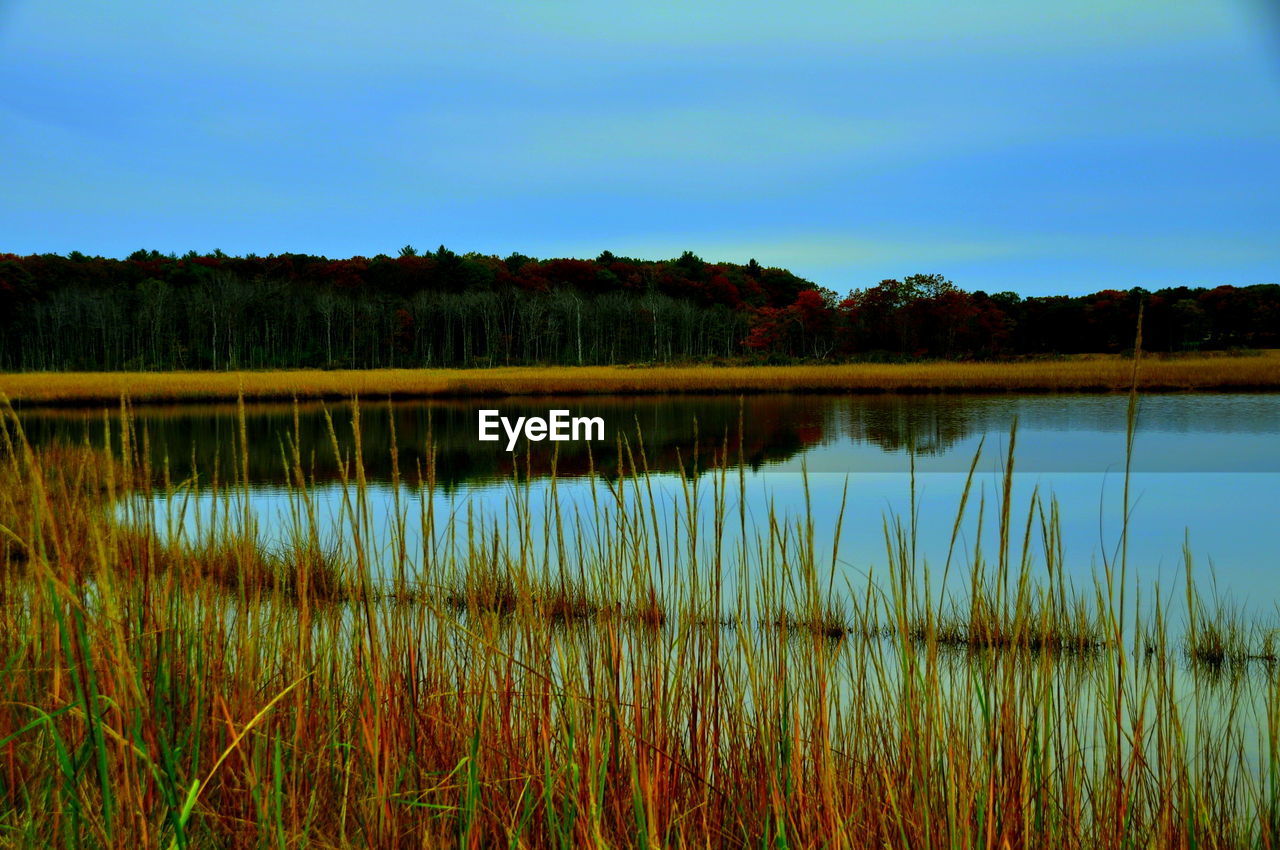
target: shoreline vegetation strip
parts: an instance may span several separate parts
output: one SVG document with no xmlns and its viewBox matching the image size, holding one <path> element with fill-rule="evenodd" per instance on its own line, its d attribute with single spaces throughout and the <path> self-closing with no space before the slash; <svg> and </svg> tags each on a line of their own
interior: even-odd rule
<svg viewBox="0 0 1280 850">
<path fill-rule="evenodd" d="M 957 362 L 935 361 L 906 364 L 865 364 L 769 366 L 651 366 L 517 367 L 470 369 L 301 370 L 204 372 L 41 372 L 0 374 L 0 394 L 20 406 L 85 406 L 115 402 L 127 395 L 134 404 L 184 402 L 233 401 L 243 395 L 246 401 L 348 399 L 354 395 L 370 398 L 439 398 L 600 395 L 808 393 L 903 393 L 1128 392 L 1134 380 L 1131 361 L 1119 356 L 1098 355 L 1063 359 L 1002 362 Z M 1146 359 L 1136 389 L 1146 392 L 1225 391 L 1280 391 L 1280 351 L 1267 351 L 1255 356 L 1206 356 Z"/>
</svg>

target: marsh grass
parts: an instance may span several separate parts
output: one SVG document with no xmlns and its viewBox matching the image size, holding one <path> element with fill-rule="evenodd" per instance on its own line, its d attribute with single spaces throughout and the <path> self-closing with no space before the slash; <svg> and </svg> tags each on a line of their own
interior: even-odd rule
<svg viewBox="0 0 1280 850">
<path fill-rule="evenodd" d="M 1259 619 L 1230 598 L 1220 594 L 1214 577 L 1207 597 L 1194 581 L 1189 545 L 1184 544 L 1184 555 L 1188 625 L 1184 638 L 1184 651 L 1191 665 L 1214 672 L 1238 672 L 1254 664 L 1272 667 L 1279 660 L 1277 638 L 1280 629 Z"/>
<path fill-rule="evenodd" d="M 836 640 L 845 638 L 855 627 L 844 606 L 839 602 L 827 602 L 816 610 L 800 613 L 784 612 L 772 620 L 770 625 L 786 632 L 797 632 L 803 634 Z M 873 628 L 869 633 L 876 634 L 881 631 Z"/>
<path fill-rule="evenodd" d="M 481 369 L 290 370 L 245 372 L 0 373 L 0 391 L 16 402 L 31 405 L 112 405 L 125 393 L 137 404 L 204 401 L 324 399 L 341 401 L 356 395 L 365 398 L 430 398 L 616 394 L 808 392 L 1041 392 L 1048 391 L 1121 392 L 1129 389 L 1134 378 L 1128 359 L 1105 354 L 1002 362 L 963 362 L 931 361 L 903 364 L 866 363 L 798 366 L 512 367 Z M 1280 386 L 1280 352 L 1268 351 L 1252 357 L 1192 356 L 1152 358 L 1136 378 L 1142 391 L 1275 389 Z"/>
<path fill-rule="evenodd" d="M 340 513 L 323 519 L 296 437 L 279 446 L 290 479 L 287 544 L 268 548 L 256 534 L 245 467 L 172 476 L 149 468 L 127 407 L 103 425 L 109 450 L 31 450 L 11 414 L 0 462 L 0 525 L 5 538 L 0 647 L 0 843 L 17 846 L 532 847 L 604 846 L 939 847 L 1269 847 L 1280 837 L 1280 708 L 1268 685 L 1256 716 L 1238 686 L 1187 698 L 1161 610 L 1139 622 L 1118 561 L 1078 590 L 1068 578 L 1056 503 L 1036 492 L 1025 505 L 1013 500 L 1015 429 L 995 501 L 972 495 L 975 457 L 946 554 L 917 551 L 915 484 L 909 514 L 885 519 L 886 562 L 860 585 L 841 578 L 839 546 L 819 552 L 811 505 L 747 521 L 744 471 L 724 447 L 709 468 L 680 475 L 675 499 L 656 495 L 641 436 L 619 447 L 620 469 L 593 475 L 590 505 L 565 506 L 554 494 L 535 508 L 528 476 L 516 475 L 500 509 L 437 515 L 430 447 L 412 471 L 396 468 L 387 540 L 379 538 L 359 447 L 360 407 L 350 406 L 356 450 L 339 460 Z M 1188 582 L 1189 647 L 1221 645 L 1224 661 L 1241 646 L 1239 621 L 1201 603 Z M 995 535 L 958 548 L 961 527 L 991 528 Z M 217 508 L 212 520 L 186 509 L 200 498 Z"/>
<path fill-rule="evenodd" d="M 294 600 L 306 593 L 312 600 L 337 602 L 354 598 L 360 589 L 346 578 L 350 567 L 339 553 L 308 544 L 293 544 L 273 550 L 263 548 L 254 541 L 211 541 L 161 557 L 164 568 L 191 571 L 194 576 L 235 591 L 281 595 Z"/>
</svg>

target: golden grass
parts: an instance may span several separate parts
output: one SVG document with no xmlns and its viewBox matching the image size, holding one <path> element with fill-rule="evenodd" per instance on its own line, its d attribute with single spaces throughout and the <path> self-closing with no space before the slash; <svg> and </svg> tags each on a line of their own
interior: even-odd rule
<svg viewBox="0 0 1280 850">
<path fill-rule="evenodd" d="M 468 370 L 420 369 L 321 371 L 30 373 L 0 374 L 0 393 L 21 404 L 74 405 L 115 402 L 124 394 L 136 403 L 235 400 L 242 392 L 246 400 L 347 399 L 352 396 L 410 398 L 487 396 L 700 393 L 821 392 L 1108 392 L 1128 390 L 1133 378 L 1131 361 L 1099 355 L 1063 359 L 1004 362 L 925 362 L 910 364 L 858 364 L 793 366 L 519 367 Z M 1147 391 L 1280 390 L 1280 350 L 1247 357 L 1213 356 L 1147 358 L 1138 377 L 1138 389 Z"/>
<path fill-rule="evenodd" d="M 0 845 L 20 847 L 606 847 L 985 848 L 1275 847 L 1280 841 L 1276 762 L 1280 736 L 1274 679 L 1265 682 L 1260 716 L 1243 679 L 1227 679 L 1221 696 L 1183 688 L 1161 617 L 1143 627 L 1152 648 L 1142 655 L 1125 640 L 1122 567 L 1093 576 L 1093 607 L 1065 579 L 1056 508 L 1033 495 L 1020 521 L 1011 503 L 1015 435 L 1011 432 L 995 542 L 962 547 L 970 594 L 937 601 L 910 525 L 886 518 L 886 561 L 861 589 L 834 583 L 839 552 L 816 547 L 809 504 L 796 516 L 771 511 L 747 525 L 744 472 L 723 456 L 703 478 L 687 480 L 664 525 L 642 453 L 614 482 L 600 478 L 590 511 L 530 500 L 529 480 L 516 478 L 499 508 L 444 516 L 432 511 L 433 468 L 418 469 L 415 493 L 394 492 L 386 547 L 371 533 L 374 508 L 357 451 L 341 517 L 320 520 L 294 438 L 290 506 L 296 543 L 271 560 L 227 522 L 165 549 L 188 493 L 199 485 L 231 516 L 247 482 L 168 482 L 154 492 L 127 413 L 117 431 L 130 452 L 30 448 L 8 412 L 13 439 L 0 429 L 0 527 L 25 555 L 0 558 Z M 1233 617 L 1214 614 L 1188 580 L 1189 647 Z M 311 578 L 330 573 L 361 592 L 333 595 Z M 1070 648 L 1059 635 L 1087 640 L 1089 653 L 1019 651 Z M 335 532 L 346 560 L 318 545 L 322 532 Z M 106 509 L 148 503 L 159 495 L 167 511 Z M 969 476 L 955 526 L 969 523 Z M 754 577 L 723 596 L 722 576 Z M 421 563 L 409 559 L 409 539 L 422 540 Z M 671 534 L 667 563 L 653 559 Z M 975 652 L 945 653 L 957 641 Z"/>
</svg>

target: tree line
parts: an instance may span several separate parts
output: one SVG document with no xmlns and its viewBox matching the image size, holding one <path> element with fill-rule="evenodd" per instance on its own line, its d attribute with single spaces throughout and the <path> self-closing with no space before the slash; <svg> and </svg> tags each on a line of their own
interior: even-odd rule
<svg viewBox="0 0 1280 850">
<path fill-rule="evenodd" d="M 709 263 L 689 252 L 674 260 L 652 261 L 603 254 L 592 260 L 458 254 L 443 248 L 422 254 L 408 245 L 395 257 L 331 259 L 303 254 L 234 257 L 219 253 L 176 256 L 141 250 L 124 259 L 72 255 L 0 255 L 0 370 L 457 367 L 532 364 L 596 364 L 727 359 L 976 358 L 1023 354 L 1120 351 L 1131 343 L 1138 304 L 1146 305 L 1146 346 L 1169 351 L 1280 346 L 1280 286 L 1108 290 L 1085 296 L 1021 297 L 1014 293 L 966 292 L 940 275 L 914 275 L 852 291 L 845 298 L 785 270 L 757 264 Z"/>
</svg>

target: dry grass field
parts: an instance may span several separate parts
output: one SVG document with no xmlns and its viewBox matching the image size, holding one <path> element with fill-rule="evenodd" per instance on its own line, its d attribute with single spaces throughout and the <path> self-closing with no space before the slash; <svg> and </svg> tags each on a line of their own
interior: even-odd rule
<svg viewBox="0 0 1280 850">
<path fill-rule="evenodd" d="M 799 366 L 523 367 L 464 370 L 424 369 L 325 371 L 32 373 L 0 374 L 0 394 L 23 405 L 79 405 L 118 401 L 125 394 L 135 403 L 234 400 L 242 393 L 246 400 L 349 399 L 353 394 L 368 398 L 410 398 L 539 395 L 807 392 L 869 393 L 890 392 L 1108 392 L 1129 390 L 1134 372 L 1131 360 L 1112 356 L 1087 356 L 1075 358 L 1008 362 L 925 362 L 914 364 L 859 364 Z M 1280 390 L 1280 351 L 1269 351 L 1257 356 L 1144 357 L 1138 377 L 1138 388 L 1143 391 Z"/>
</svg>

